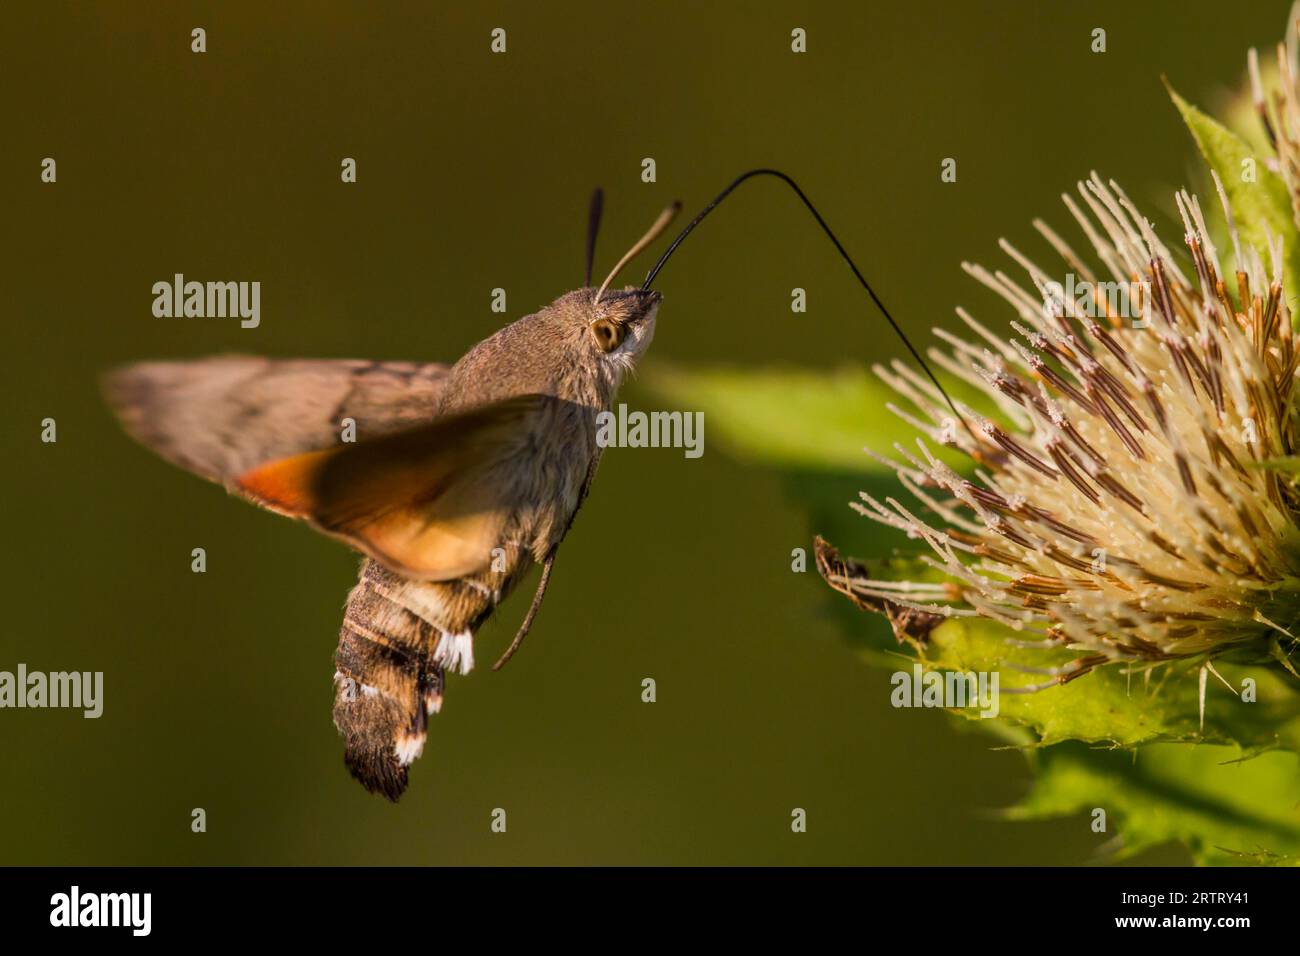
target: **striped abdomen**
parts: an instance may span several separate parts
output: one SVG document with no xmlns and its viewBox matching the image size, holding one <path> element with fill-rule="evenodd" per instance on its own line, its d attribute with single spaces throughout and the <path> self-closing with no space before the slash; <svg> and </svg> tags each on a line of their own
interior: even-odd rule
<svg viewBox="0 0 1300 956">
<path fill-rule="evenodd" d="M 427 717 L 441 708 L 445 671 L 468 673 L 473 666 L 473 634 L 528 565 L 528 558 L 512 561 L 509 572 L 487 573 L 447 582 L 414 582 L 368 559 L 363 563 L 359 582 L 349 595 L 336 653 L 334 721 L 345 741 L 345 762 L 352 774 L 368 789 L 396 801 L 407 785 L 407 767 L 421 754 L 427 733 Z"/>
</svg>

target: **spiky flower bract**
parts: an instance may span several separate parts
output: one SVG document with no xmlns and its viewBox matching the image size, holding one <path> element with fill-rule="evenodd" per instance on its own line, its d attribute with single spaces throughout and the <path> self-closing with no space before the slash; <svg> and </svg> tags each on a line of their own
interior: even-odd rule
<svg viewBox="0 0 1300 956">
<path fill-rule="evenodd" d="M 1300 18 L 1300 2 L 1292 5 L 1287 41 L 1278 44 L 1276 49 L 1277 83 L 1267 94 L 1261 74 L 1257 51 L 1252 48 L 1247 56 L 1252 98 L 1263 130 L 1276 155 L 1268 160 L 1269 167 L 1281 176 L 1290 196 L 1293 217 L 1300 228 Z"/>
</svg>

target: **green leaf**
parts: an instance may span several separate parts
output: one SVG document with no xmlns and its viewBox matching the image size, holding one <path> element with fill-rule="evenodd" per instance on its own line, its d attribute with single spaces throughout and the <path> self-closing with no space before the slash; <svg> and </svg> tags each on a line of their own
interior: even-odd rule
<svg viewBox="0 0 1300 956">
<path fill-rule="evenodd" d="M 1171 97 L 1204 157 L 1223 183 L 1241 239 L 1256 248 L 1267 264 L 1268 236 L 1282 237 L 1284 253 L 1284 285 L 1296 322 L 1300 324 L 1300 298 L 1300 248 L 1297 243 L 1297 230 L 1290 195 L 1282 178 L 1267 168 L 1262 157 L 1257 157 L 1252 147 L 1230 130 L 1186 101 L 1166 83 Z M 1254 159 L 1255 182 L 1247 182 L 1242 179 L 1243 161 L 1247 159 Z"/>
<path fill-rule="evenodd" d="M 1246 702 L 1213 678 L 1207 683 L 1205 726 L 1200 728 L 1198 668 L 1164 664 L 1148 680 L 1111 665 L 1067 683 L 1026 694 L 1007 693 L 1008 689 L 1049 679 L 1016 671 L 1015 667 L 1059 665 L 1074 654 L 1027 649 L 1007 643 L 1025 636 L 993 622 L 965 619 L 946 622 L 931 633 L 926 666 L 942 671 L 997 671 L 1001 680 L 998 718 L 981 718 L 977 708 L 953 710 L 1024 751 L 1036 773 L 1031 792 L 1005 815 L 1021 820 L 1106 811 L 1109 840 L 1099 837 L 1099 849 L 1124 857 L 1177 839 L 1198 863 L 1300 863 L 1300 772 L 1295 751 L 1300 747 L 1300 683 L 1274 667 L 1215 664 L 1229 684 L 1239 689 L 1247 676 L 1255 681 L 1256 701 Z"/>
<path fill-rule="evenodd" d="M 1120 858 L 1175 840 L 1186 846 L 1195 861 L 1202 864 L 1295 864 L 1300 861 L 1300 768 L 1294 753 L 1276 752 L 1241 762 L 1236 748 L 1223 746 L 1154 744 L 1135 752 L 1099 751 L 1080 744 L 1066 744 L 1030 755 L 1036 778 L 1028 795 L 1004 815 L 1015 820 L 1045 819 L 1083 813 L 1088 815 L 1079 825 L 1092 825 L 1095 808 L 1106 811 L 1106 833 L 1098 834 L 1099 848 L 1113 849 Z"/>
<path fill-rule="evenodd" d="M 644 379 L 649 387 L 677 406 L 703 412 L 710 437 L 717 436 L 734 455 L 751 461 L 805 471 L 892 472 L 863 451 L 865 446 L 889 455 L 895 441 L 913 448 L 918 431 L 885 408 L 889 402 L 908 405 L 866 369 L 851 366 L 832 370 L 804 370 L 789 368 L 746 370 L 723 367 L 675 367 L 658 364 Z M 950 465 L 970 467 L 965 457 L 933 447 Z"/>
<path fill-rule="evenodd" d="M 981 618 L 960 618 L 946 622 L 931 632 L 926 663 L 941 670 L 998 672 L 1001 692 L 999 718 L 1032 730 L 1037 747 L 1070 740 L 1115 747 L 1170 741 L 1231 744 L 1250 754 L 1278 748 L 1300 751 L 1300 683 L 1273 665 L 1247 665 L 1216 662 L 1215 667 L 1236 693 L 1211 676 L 1206 687 L 1204 728 L 1200 721 L 1199 667 L 1194 663 L 1168 662 L 1145 672 L 1128 673 L 1127 665 L 1108 665 L 1067 683 L 1030 693 L 1013 693 L 1014 689 L 1050 681 L 1052 676 L 1020 670 L 1058 668 L 1078 656 L 1077 652 L 1019 647 L 1014 643 L 1035 637 Z M 1254 680 L 1254 702 L 1243 701 L 1239 695 L 1247 678 Z M 973 719 L 981 719 L 974 708 L 956 712 Z"/>
<path fill-rule="evenodd" d="M 721 439 L 734 454 L 766 463 L 825 470 L 881 468 L 862 451 L 865 442 L 874 441 L 886 449 L 895 441 L 908 440 L 915 431 L 884 410 L 890 395 L 884 385 L 861 369 L 845 368 L 831 372 L 773 369 L 755 371 L 720 368 L 669 368 L 659 365 L 648 384 L 679 406 L 703 412 L 707 428 Z"/>
</svg>

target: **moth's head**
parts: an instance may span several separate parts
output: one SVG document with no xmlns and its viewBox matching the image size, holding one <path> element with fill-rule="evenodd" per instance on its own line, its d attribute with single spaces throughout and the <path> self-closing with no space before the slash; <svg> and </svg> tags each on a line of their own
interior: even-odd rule
<svg viewBox="0 0 1300 956">
<path fill-rule="evenodd" d="M 653 337 L 656 317 L 662 297 L 661 293 L 630 286 L 620 290 L 606 289 L 602 294 L 591 288 L 579 290 L 582 316 L 589 345 L 600 360 L 629 364 L 639 358 L 649 345 Z"/>
<path fill-rule="evenodd" d="M 546 310 L 559 337 L 564 341 L 569 363 L 581 367 L 608 372 L 610 380 L 616 384 L 630 370 L 649 345 L 654 333 L 656 315 L 662 298 L 661 293 L 630 287 L 621 290 L 608 288 L 601 292 L 595 287 L 576 289 L 559 298 Z"/>
<path fill-rule="evenodd" d="M 665 209 L 646 233 L 625 253 L 598 288 L 591 285 L 592 271 L 603 200 L 601 189 L 593 193 L 589 215 L 585 286 L 560 297 L 546 311 L 558 324 L 570 362 L 580 367 L 598 370 L 609 384 L 615 387 L 649 345 L 653 337 L 657 312 L 663 296 L 659 292 L 643 287 L 627 286 L 619 290 L 611 286 L 623 268 L 659 236 L 680 209 L 680 203 L 675 202 Z"/>
</svg>

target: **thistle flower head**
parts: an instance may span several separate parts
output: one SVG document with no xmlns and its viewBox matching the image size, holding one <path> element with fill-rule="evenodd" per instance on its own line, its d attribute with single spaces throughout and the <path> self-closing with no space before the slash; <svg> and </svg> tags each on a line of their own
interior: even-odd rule
<svg viewBox="0 0 1300 956">
<path fill-rule="evenodd" d="M 862 513 L 928 544 L 927 561 L 945 574 L 945 582 L 885 582 L 854 575 L 842 589 L 914 621 L 961 615 L 983 616 L 1080 652 L 1078 659 L 1055 676 L 1061 682 L 1108 662 L 1212 657 L 1290 632 L 1300 616 L 1300 541 L 1296 493 L 1288 476 L 1260 464 L 1291 455 L 1297 445 L 1291 393 L 1299 359 L 1283 290 L 1281 242 L 1262 252 L 1241 244 L 1221 190 L 1232 249 L 1216 250 L 1196 198 L 1182 191 L 1176 198 L 1190 255 L 1174 256 L 1118 186 L 1094 176 L 1064 201 L 1093 248 L 1097 269 L 1041 221 L 1034 225 L 1069 269 L 1062 280 L 1003 242 L 1001 246 L 1027 278 L 968 264 L 964 270 L 1003 299 L 1013 311 L 1007 338 L 958 309 L 972 336 L 970 342 L 936 329 L 951 351 L 930 350 L 931 361 L 988 396 L 989 416 L 961 402 L 957 421 L 935 385 L 902 362 L 875 370 L 908 404 L 893 409 L 923 432 L 913 448 L 896 444 L 897 458 L 887 459 L 914 502 L 863 495 Z M 931 452 L 935 443 L 961 450 L 976 463 L 971 478 L 952 469 Z"/>
</svg>

